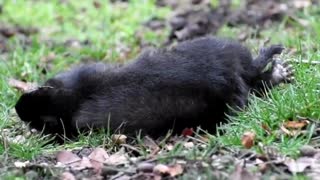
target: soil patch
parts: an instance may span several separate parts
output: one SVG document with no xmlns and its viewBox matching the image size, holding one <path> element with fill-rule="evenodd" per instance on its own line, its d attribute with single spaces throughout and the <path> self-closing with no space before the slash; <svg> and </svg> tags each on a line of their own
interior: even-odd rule
<svg viewBox="0 0 320 180">
<path fill-rule="evenodd" d="M 224 25 L 235 27 L 243 25 L 256 28 L 257 32 L 271 26 L 275 23 L 280 22 L 286 17 L 288 17 L 304 25 L 302 20 L 301 20 L 294 15 L 305 8 L 318 4 L 318 1 L 300 0 L 271 0 L 267 1 L 261 0 L 248 0 L 241 2 L 240 7 L 232 7 L 231 0 L 221 0 L 218 5 L 214 7 L 209 0 L 187 0 L 189 1 L 181 0 L 176 1 L 164 0 L 157 0 L 157 5 L 172 8 L 172 15 L 167 20 L 170 30 L 170 34 L 165 44 L 166 45 L 170 44 L 175 41 L 182 41 L 211 34 L 216 34 L 220 28 Z"/>
</svg>

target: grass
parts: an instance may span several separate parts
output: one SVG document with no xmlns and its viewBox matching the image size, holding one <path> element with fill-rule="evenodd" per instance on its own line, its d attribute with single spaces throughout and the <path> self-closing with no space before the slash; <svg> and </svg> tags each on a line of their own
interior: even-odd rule
<svg viewBox="0 0 320 180">
<path fill-rule="evenodd" d="M 129 52 L 127 56 L 128 60 L 140 51 L 137 40 L 134 33 L 141 28 L 141 24 L 155 16 L 162 17 L 166 15 L 169 11 L 166 9 L 156 8 L 152 1 L 144 1 L 143 5 L 138 1 L 131 1 L 130 5 L 126 6 L 122 5 L 112 5 L 109 2 L 101 3 L 97 9 L 91 1 L 73 1 L 64 4 L 57 0 L 48 2 L 42 1 L 22 1 L 5 1 L 3 4 L 3 14 L 0 18 L 0 23 L 4 25 L 13 25 L 17 24 L 26 27 L 35 27 L 40 29 L 41 33 L 33 35 L 31 45 L 24 47 L 17 36 L 10 39 L 9 46 L 14 48 L 1 59 L 0 66 L 0 91 L 1 95 L 0 100 L 0 129 L 10 129 L 10 136 L 14 136 L 20 134 L 21 125 L 14 113 L 13 107 L 20 93 L 12 88 L 8 84 L 8 78 L 12 77 L 30 82 L 42 82 L 57 72 L 68 68 L 73 64 L 82 63 L 81 59 L 89 58 L 93 60 L 112 61 L 119 60 L 122 52 L 116 48 L 124 45 L 129 48 Z M 22 144 L 4 143 L 7 137 L 3 137 L 0 147 L 0 154 L 12 156 L 21 159 L 31 159 L 42 152 L 53 149 L 51 146 L 42 147 L 42 140 L 37 137 L 32 137 Z M 53 68 L 46 74 L 42 73 L 43 69 L 39 68 L 41 58 L 47 57 L 50 53 L 54 54 L 55 58 L 52 64 Z M 102 141 L 97 141 L 97 134 L 96 138 L 82 137 L 79 142 L 66 145 L 67 148 L 88 145 L 96 146 L 100 145 Z M 79 48 L 67 47 L 62 43 L 69 39 L 75 39 L 81 41 L 87 40 L 91 42 L 90 46 Z M 156 43 L 155 38 L 160 39 L 151 31 L 147 31 L 148 37 L 147 41 L 151 43 Z M 54 41 L 58 45 L 52 46 L 44 44 L 40 39 L 48 39 Z M 165 31 L 163 37 L 165 37 Z"/>
<path fill-rule="evenodd" d="M 79 141 L 67 143 L 63 146 L 50 144 L 44 146 L 48 139 L 33 135 L 29 136 L 24 143 L 14 143 L 8 139 L 25 132 L 21 130 L 23 125 L 17 118 L 14 112 L 13 107 L 20 93 L 8 85 L 8 78 L 22 79 L 31 82 L 42 82 L 54 74 L 86 59 L 93 61 L 125 61 L 131 59 L 140 52 L 139 42 L 135 32 L 145 30 L 144 37 L 147 42 L 158 45 L 165 40 L 168 30 L 160 34 L 143 28 L 140 24 L 154 17 L 166 17 L 170 11 L 165 8 L 157 8 L 153 0 L 132 0 L 128 5 L 122 4 L 112 4 L 106 1 L 102 1 L 96 6 L 90 1 L 70 1 L 63 3 L 57 0 L 49 1 L 36 1 L 19 0 L 2 2 L 3 12 L 0 17 L 0 24 L 9 25 L 20 25 L 26 27 L 35 27 L 40 29 L 39 33 L 32 35 L 32 43 L 25 47 L 18 37 L 12 37 L 8 43 L 12 50 L 0 57 L 0 120 L 1 138 L 0 149 L 1 159 L 10 159 L 29 160 L 40 154 L 67 148 L 68 149 L 85 146 L 99 146 L 103 144 L 110 147 L 110 138 L 102 133 L 95 133 L 88 136 L 82 136 Z M 295 119 L 299 116 L 320 119 L 320 95 L 319 91 L 320 66 L 303 63 L 292 63 L 295 71 L 295 83 L 278 87 L 272 90 L 267 97 L 263 98 L 250 97 L 250 104 L 244 112 L 239 113 L 240 116 L 232 117 L 229 123 L 219 128 L 226 133 L 210 137 L 210 147 L 205 151 L 200 150 L 196 147 L 189 151 L 184 151 L 180 144 L 176 145 L 170 155 L 183 154 L 189 157 L 204 156 L 214 149 L 217 143 L 231 147 L 241 148 L 241 137 L 244 131 L 256 131 L 258 141 L 264 146 L 272 146 L 278 148 L 282 153 L 293 156 L 297 155 L 299 147 L 310 142 L 310 136 L 313 132 L 311 127 L 308 134 L 302 136 L 290 137 L 284 134 L 267 136 L 261 125 L 265 124 L 274 132 L 278 131 L 281 123 L 289 119 Z M 312 61 L 318 61 L 320 57 L 320 27 L 318 8 L 312 7 L 295 16 L 309 24 L 304 26 L 289 18 L 280 23 L 261 32 L 261 37 L 248 39 L 245 44 L 255 52 L 265 39 L 270 38 L 271 43 L 283 43 L 287 48 L 296 50 L 295 55 L 283 55 L 283 59 L 299 61 L 303 60 Z M 244 27 L 231 28 L 225 26 L 219 32 L 219 36 L 223 36 L 237 38 L 237 35 L 244 31 Z M 47 56 L 52 52 L 55 57 L 50 70 L 44 75 L 40 60 Z M 80 48 L 68 47 L 62 43 L 69 39 L 75 39 L 81 41 L 90 41 L 89 45 Z M 57 44 L 49 45 L 42 42 L 45 40 L 51 40 Z M 121 47 L 128 50 L 124 56 Z M 10 133 L 4 134 L 3 130 L 8 130 Z M 252 28 L 248 31 L 256 32 Z M 257 145 L 256 150 L 261 151 Z"/>
<path fill-rule="evenodd" d="M 319 36 L 320 30 L 319 23 L 315 21 L 315 9 L 310 9 L 297 15 L 304 20 L 310 25 L 306 27 L 287 18 L 279 25 L 263 31 L 261 38 L 247 40 L 248 46 L 252 46 L 253 50 L 266 39 L 270 38 L 271 43 L 275 44 L 280 43 L 284 45 L 287 49 L 295 49 L 297 52 L 293 55 L 284 55 L 282 58 L 290 62 L 291 61 L 295 71 L 295 83 L 273 89 L 265 98 L 258 98 L 251 95 L 250 104 L 246 110 L 235 117 L 231 117 L 230 123 L 220 128 L 227 133 L 218 137 L 219 141 L 229 146 L 236 146 L 241 147 L 241 134 L 246 131 L 253 131 L 257 133 L 258 142 L 260 142 L 265 146 L 276 146 L 282 152 L 289 155 L 297 155 L 300 146 L 309 143 L 311 134 L 313 133 L 311 128 L 305 136 L 290 137 L 284 134 L 267 136 L 261 124 L 266 124 L 273 132 L 277 131 L 282 123 L 287 120 L 294 119 L 298 119 L 298 117 L 307 117 L 318 120 L 320 116 L 319 90 L 319 66 L 306 63 L 296 63 L 304 61 L 319 61 Z M 220 32 L 221 36 L 232 33 L 236 34 L 242 30 L 238 28 L 234 29 L 223 28 Z M 287 27 L 289 23 L 291 27 Z"/>
</svg>

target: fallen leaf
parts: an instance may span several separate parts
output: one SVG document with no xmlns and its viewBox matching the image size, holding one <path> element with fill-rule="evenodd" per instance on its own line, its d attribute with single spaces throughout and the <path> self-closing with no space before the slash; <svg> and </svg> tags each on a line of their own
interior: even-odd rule
<svg viewBox="0 0 320 180">
<path fill-rule="evenodd" d="M 90 160 L 99 161 L 97 162 L 102 162 L 102 163 L 106 161 L 109 157 L 108 153 L 102 148 L 98 148 L 94 149 L 88 157 Z"/>
<path fill-rule="evenodd" d="M 285 133 L 287 135 L 291 136 L 295 136 L 302 133 L 302 131 L 300 130 L 290 130 L 284 127 L 284 125 L 283 125 L 281 126 L 280 127 L 281 131 Z"/>
<path fill-rule="evenodd" d="M 170 166 L 169 169 L 169 173 L 171 177 L 175 177 L 183 173 L 183 167 L 179 164 L 175 164 L 177 165 Z"/>
<path fill-rule="evenodd" d="M 64 180 L 76 180 L 75 176 L 71 173 L 69 172 L 65 172 L 61 174 L 61 178 L 59 179 Z"/>
<path fill-rule="evenodd" d="M 313 164 L 314 160 L 313 158 L 307 157 L 302 157 L 296 160 L 292 159 L 287 159 L 285 162 L 285 166 L 286 164 L 290 172 L 295 173 L 299 173 L 304 172 L 304 170 L 308 167 L 309 167 Z"/>
<path fill-rule="evenodd" d="M 75 162 L 79 162 L 81 159 L 80 157 L 76 155 L 69 151 L 60 151 L 56 156 L 57 162 L 59 162 L 65 165 L 68 165 Z"/>
<path fill-rule="evenodd" d="M 75 170 L 81 170 L 90 168 L 94 168 L 94 167 L 89 158 L 85 157 L 83 157 L 80 161 L 69 164 L 70 167 Z"/>
<path fill-rule="evenodd" d="M 126 142 L 127 136 L 120 134 L 114 134 L 114 136 L 113 134 L 111 138 L 112 140 L 115 144 L 125 144 Z"/>
<path fill-rule="evenodd" d="M 309 123 L 309 121 L 307 120 L 300 120 L 298 121 L 287 121 L 283 123 L 283 126 L 287 128 L 294 129 L 300 129 L 308 125 Z"/>
<path fill-rule="evenodd" d="M 164 175 L 165 174 L 169 174 L 169 167 L 167 165 L 161 164 L 156 165 L 153 169 L 153 171 L 154 173 Z"/>
<path fill-rule="evenodd" d="M 97 174 L 101 174 L 102 172 L 102 170 L 104 166 L 104 164 L 100 162 L 90 160 L 91 167 L 93 168 L 95 173 Z"/>
<path fill-rule="evenodd" d="M 112 154 L 104 163 L 108 164 L 109 165 L 116 165 L 127 164 L 129 161 L 127 156 L 126 153 L 125 154 L 123 147 L 121 150 L 116 153 Z"/>
<path fill-rule="evenodd" d="M 156 174 L 161 175 L 170 175 L 171 177 L 175 177 L 183 173 L 183 168 L 180 164 L 176 164 L 172 166 L 168 166 L 163 164 L 159 164 L 157 165 L 153 168 L 153 172 Z"/>
<path fill-rule="evenodd" d="M 88 157 L 89 158 L 93 169 L 94 169 L 95 173 L 100 174 L 101 174 L 103 166 L 103 164 L 109 157 L 108 153 L 102 148 L 98 148 L 94 149 Z"/>
<path fill-rule="evenodd" d="M 248 132 L 250 131 L 246 132 L 245 132 L 242 137 L 242 141 L 241 139 L 242 144 L 245 148 L 250 149 L 254 144 L 255 137 L 255 133 L 253 132 Z"/>
<path fill-rule="evenodd" d="M 10 77 L 8 84 L 12 87 L 17 89 L 23 92 L 24 93 L 31 91 L 37 88 L 38 87 L 36 83 L 25 82 L 11 78 Z"/>
</svg>

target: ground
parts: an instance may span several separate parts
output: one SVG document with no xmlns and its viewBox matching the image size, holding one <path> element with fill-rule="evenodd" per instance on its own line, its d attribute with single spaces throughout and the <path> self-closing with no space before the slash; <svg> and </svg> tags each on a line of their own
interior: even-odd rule
<svg viewBox="0 0 320 180">
<path fill-rule="evenodd" d="M 199 179 L 259 179 L 263 178 L 294 179 L 305 179 L 316 177 L 319 167 L 319 142 L 320 95 L 319 90 L 320 78 L 320 21 L 320 9 L 316 1 L 307 0 L 277 1 L 256 0 L 252 1 L 219 1 L 193 1 L 189 4 L 163 0 L 95 1 L 57 0 L 49 1 L 18 0 L 14 1 L 0 1 L 0 141 L 0 179 L 51 179 L 58 178 L 67 179 L 98 178 L 117 179 Z M 193 133 L 188 130 L 180 137 L 165 137 L 155 140 L 145 137 L 137 137 L 131 140 L 122 135 L 111 135 L 106 132 L 98 132 L 80 136 L 80 140 L 67 142 L 63 145 L 50 143 L 50 137 L 43 137 L 27 128 L 17 117 L 13 107 L 25 87 L 35 83 L 39 84 L 56 73 L 77 64 L 97 61 L 112 62 L 126 62 L 133 58 L 142 50 L 150 46 L 162 47 L 200 34 L 196 32 L 237 39 L 250 48 L 254 54 L 265 44 L 283 44 L 287 51 L 280 57 L 292 65 L 295 72 L 295 82 L 274 88 L 266 97 L 260 98 L 250 95 L 250 105 L 242 112 L 229 118 L 229 123 L 220 126 L 217 134 L 210 135 L 199 132 Z M 201 26 L 198 32 L 192 31 L 188 25 L 196 23 Z M 180 27 L 179 23 L 185 19 L 188 23 Z M 201 8 L 200 13 L 194 9 Z"/>
</svg>

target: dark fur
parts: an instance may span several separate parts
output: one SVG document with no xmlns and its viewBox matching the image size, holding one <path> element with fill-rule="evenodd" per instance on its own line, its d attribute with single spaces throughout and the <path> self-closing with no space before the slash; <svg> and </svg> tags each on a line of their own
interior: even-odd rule
<svg viewBox="0 0 320 180">
<path fill-rule="evenodd" d="M 184 42 L 168 50 L 150 50 L 141 54 L 137 59 L 123 66 L 103 64 L 101 63 L 82 66 L 60 74 L 46 82 L 44 87 L 22 95 L 15 107 L 20 118 L 24 121 L 30 123 L 31 127 L 41 130 L 46 134 L 62 134 L 66 133 L 67 137 L 72 137 L 80 131 L 87 131 L 91 128 L 105 128 L 110 127 L 113 132 L 119 129 L 121 133 L 133 135 L 139 131 L 157 137 L 166 133 L 170 129 L 179 134 L 186 127 L 199 127 L 214 133 L 217 123 L 225 120 L 225 113 L 228 113 L 228 105 L 234 108 L 241 108 L 247 104 L 248 95 L 251 89 L 261 90 L 263 82 L 275 85 L 285 79 L 276 81 L 272 79 L 273 68 L 265 72 L 261 72 L 272 59 L 275 54 L 280 54 L 283 48 L 277 45 L 262 49 L 258 57 L 254 61 L 249 50 L 236 42 L 207 37 Z"/>
</svg>

